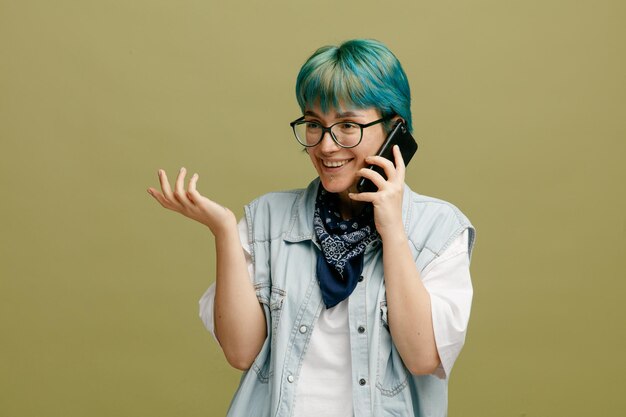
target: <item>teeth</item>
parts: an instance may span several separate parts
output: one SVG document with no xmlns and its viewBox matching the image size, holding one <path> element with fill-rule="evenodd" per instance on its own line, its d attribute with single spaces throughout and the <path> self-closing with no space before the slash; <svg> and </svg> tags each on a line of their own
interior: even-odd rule
<svg viewBox="0 0 626 417">
<path fill-rule="evenodd" d="M 323 160 L 323 162 L 324 166 L 329 167 L 340 167 L 344 165 L 348 162 L 348 160 L 338 161 L 327 161 Z"/>
</svg>

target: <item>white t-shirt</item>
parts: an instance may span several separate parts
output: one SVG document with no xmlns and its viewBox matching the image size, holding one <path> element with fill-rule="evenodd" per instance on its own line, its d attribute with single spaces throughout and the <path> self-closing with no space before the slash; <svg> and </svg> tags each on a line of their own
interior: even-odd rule
<svg viewBox="0 0 626 417">
<path fill-rule="evenodd" d="M 294 415 L 300 417 L 353 417 L 352 392 L 352 380 L 348 316 L 349 297 L 332 308 L 322 310 L 313 331 L 302 365 L 296 389 Z M 463 340 L 470 312 L 472 289 L 469 268 L 468 243 L 468 233 L 466 229 L 441 255 L 433 260 L 421 273 L 421 280 L 431 296 L 431 305 L 436 343 L 441 362 L 434 374 L 440 378 L 447 378 L 463 344 L 458 343 L 460 332 Z M 200 316 L 205 326 L 214 337 L 214 312 L 215 284 L 211 284 L 199 301 Z M 245 216 L 238 224 L 240 238 L 248 266 L 251 282 L 254 276 L 254 268 L 251 258 L 247 232 L 247 223 Z M 450 310 L 454 311 L 452 323 L 445 323 L 440 317 L 450 316 Z"/>
</svg>

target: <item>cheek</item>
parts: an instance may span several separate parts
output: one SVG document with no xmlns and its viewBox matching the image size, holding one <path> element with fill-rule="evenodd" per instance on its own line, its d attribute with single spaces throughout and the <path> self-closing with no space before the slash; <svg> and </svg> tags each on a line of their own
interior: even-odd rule
<svg viewBox="0 0 626 417">
<path fill-rule="evenodd" d="M 359 153 L 358 160 L 358 164 L 361 166 L 369 165 L 370 164 L 366 164 L 365 159 L 367 157 L 376 155 L 377 152 L 379 148 L 375 146 L 371 146 L 367 148 L 362 150 L 363 151 Z"/>
<path fill-rule="evenodd" d="M 385 139 L 383 132 L 381 131 L 379 135 L 374 135 L 368 138 L 369 140 L 365 143 L 366 145 L 362 150 L 361 155 L 361 159 L 364 159 L 365 157 L 372 156 L 376 155 L 384 143 Z"/>
<path fill-rule="evenodd" d="M 317 162 L 318 162 L 316 157 L 309 151 L 308 154 L 308 156 L 315 169 L 317 169 Z"/>
</svg>

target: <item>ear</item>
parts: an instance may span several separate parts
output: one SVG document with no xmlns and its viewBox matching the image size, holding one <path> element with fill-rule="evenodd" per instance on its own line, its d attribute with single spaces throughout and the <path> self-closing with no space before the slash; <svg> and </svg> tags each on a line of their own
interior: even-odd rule
<svg viewBox="0 0 626 417">
<path fill-rule="evenodd" d="M 402 118 L 400 116 L 396 115 L 391 119 L 394 126 L 398 121 L 401 121 L 406 124 L 406 121 Z"/>
</svg>

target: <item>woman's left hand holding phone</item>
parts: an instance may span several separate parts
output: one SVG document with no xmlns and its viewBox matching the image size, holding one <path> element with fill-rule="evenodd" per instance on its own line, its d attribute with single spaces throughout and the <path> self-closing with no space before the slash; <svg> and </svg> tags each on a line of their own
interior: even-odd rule
<svg viewBox="0 0 626 417">
<path fill-rule="evenodd" d="M 381 156 L 371 156 L 366 159 L 366 163 L 377 165 L 384 169 L 387 179 L 372 169 L 367 168 L 363 168 L 359 171 L 358 175 L 371 180 L 378 189 L 373 192 L 350 193 L 349 196 L 352 200 L 372 203 L 374 210 L 374 218 L 377 230 L 384 242 L 388 235 L 394 237 L 404 234 L 404 226 L 402 220 L 402 204 L 404 189 L 405 172 L 406 168 L 399 147 L 394 145 L 393 152 L 395 163 Z"/>
</svg>

